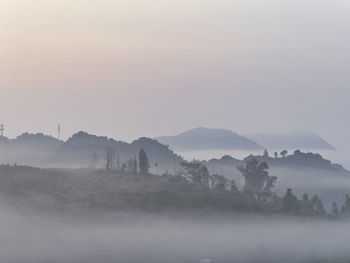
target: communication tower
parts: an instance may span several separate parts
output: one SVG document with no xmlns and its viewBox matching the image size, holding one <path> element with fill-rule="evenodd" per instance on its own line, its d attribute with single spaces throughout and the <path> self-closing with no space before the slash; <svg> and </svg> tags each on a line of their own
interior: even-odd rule
<svg viewBox="0 0 350 263">
<path fill-rule="evenodd" d="M 4 124 L 0 124 L 0 133 L 1 137 L 4 137 Z"/>
</svg>

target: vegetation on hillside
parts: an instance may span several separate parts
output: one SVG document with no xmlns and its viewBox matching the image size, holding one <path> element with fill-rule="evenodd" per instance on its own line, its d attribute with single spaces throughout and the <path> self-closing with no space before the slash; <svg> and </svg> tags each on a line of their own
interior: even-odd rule
<svg viewBox="0 0 350 263">
<path fill-rule="evenodd" d="M 126 169 L 122 168 L 120 170 L 112 169 L 107 165 L 105 170 L 83 169 L 42 169 L 23 166 L 14 166 L 6 165 L 0 166 L 0 192 L 4 198 L 29 207 L 56 210 L 70 210 L 91 209 L 112 211 L 133 209 L 157 212 L 171 210 L 196 210 L 200 209 L 216 211 L 237 212 L 248 212 L 295 215 L 300 216 L 332 218 L 350 218 L 350 196 L 346 196 L 344 204 L 340 207 L 335 202 L 332 206 L 332 211 L 326 213 L 321 199 L 317 196 L 310 197 L 305 193 L 300 201 L 293 193 L 291 188 L 287 190 L 284 196 L 279 196 L 272 190 L 279 178 L 269 175 L 267 163 L 258 161 L 254 159 L 248 161 L 243 165 L 237 167 L 246 182 L 241 188 L 237 187 L 236 183 L 219 174 L 210 174 L 207 168 L 203 163 L 195 161 L 182 163 L 182 170 L 176 174 L 165 173 L 160 176 L 149 173 L 149 164 L 146 152 L 142 149 L 139 154 L 139 160 L 134 157 L 130 159 L 130 167 Z"/>
</svg>

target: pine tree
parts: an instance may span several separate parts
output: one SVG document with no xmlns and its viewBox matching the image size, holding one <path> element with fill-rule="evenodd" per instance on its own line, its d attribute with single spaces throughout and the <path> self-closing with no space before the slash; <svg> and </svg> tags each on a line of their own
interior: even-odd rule
<svg viewBox="0 0 350 263">
<path fill-rule="evenodd" d="M 139 172 L 144 175 L 149 174 L 149 170 L 150 166 L 149 164 L 149 160 L 145 151 L 143 150 L 145 149 L 141 149 L 139 153 Z"/>
</svg>

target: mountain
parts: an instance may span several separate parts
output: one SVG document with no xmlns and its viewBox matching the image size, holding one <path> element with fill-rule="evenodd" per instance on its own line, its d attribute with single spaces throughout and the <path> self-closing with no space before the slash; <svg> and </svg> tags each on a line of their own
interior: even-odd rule
<svg viewBox="0 0 350 263">
<path fill-rule="evenodd" d="M 45 148 L 54 148 L 61 144 L 63 142 L 51 136 L 45 135 L 42 133 L 31 134 L 26 132 L 20 135 L 14 139 L 10 139 L 6 137 L 1 137 L 0 140 L 0 146 L 5 147 L 3 146 L 10 145 L 16 145 L 17 147 L 21 147 L 35 145 L 36 147 Z"/>
<path fill-rule="evenodd" d="M 255 142 L 245 137 L 226 129 L 216 129 L 204 128 L 200 127 L 182 133 L 174 136 L 165 136 L 155 138 L 160 142 L 169 146 L 176 151 L 184 151 L 207 150 L 213 149 L 236 150 L 262 150 L 263 148 Z"/>
<path fill-rule="evenodd" d="M 42 149 L 52 149 L 56 148 L 63 143 L 59 140 L 51 136 L 45 135 L 42 133 L 31 134 L 29 133 L 24 133 L 12 141 L 12 142 L 18 145 L 24 146 L 32 146 L 39 147 Z"/>
<path fill-rule="evenodd" d="M 320 150 L 335 150 L 335 147 L 333 146 L 317 134 L 312 132 L 290 132 L 292 133 L 281 134 L 283 133 L 261 134 L 257 134 L 247 135 L 247 137 L 258 142 L 258 143 L 262 145 L 266 148 L 270 150 L 295 149 Z"/>
</svg>

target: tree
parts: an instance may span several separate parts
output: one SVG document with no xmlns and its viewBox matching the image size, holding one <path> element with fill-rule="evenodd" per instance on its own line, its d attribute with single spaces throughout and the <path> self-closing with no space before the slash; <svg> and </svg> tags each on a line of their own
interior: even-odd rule
<svg viewBox="0 0 350 263">
<path fill-rule="evenodd" d="M 284 211 L 291 213 L 298 213 L 300 208 L 297 197 L 292 194 L 292 189 L 290 188 L 288 188 L 286 193 L 282 200 L 283 208 Z"/>
<path fill-rule="evenodd" d="M 137 167 L 138 169 L 137 165 L 137 161 L 136 156 L 134 156 L 133 161 L 133 173 L 136 174 L 137 172 Z"/>
<path fill-rule="evenodd" d="M 139 153 L 139 172 L 144 175 L 149 174 L 149 168 L 150 168 L 149 164 L 149 160 L 147 155 L 143 148 L 141 149 Z"/>
<path fill-rule="evenodd" d="M 210 176 L 210 180 L 212 189 L 221 191 L 225 190 L 229 187 L 230 183 L 230 182 L 226 177 L 222 175 L 215 174 Z"/>
<path fill-rule="evenodd" d="M 269 157 L 269 153 L 268 153 L 267 149 L 265 149 L 263 155 L 265 157 Z"/>
<path fill-rule="evenodd" d="M 342 215 L 346 217 L 350 217 L 350 198 L 349 194 L 346 194 L 344 204 L 341 209 L 341 211 Z"/>
<path fill-rule="evenodd" d="M 303 153 L 299 150 L 295 150 L 294 153 L 294 155 L 299 155 Z"/>
<path fill-rule="evenodd" d="M 280 152 L 280 155 L 283 157 L 281 158 L 285 158 L 288 153 L 288 151 L 286 150 L 284 150 Z"/>
<path fill-rule="evenodd" d="M 320 216 L 325 215 L 325 212 L 323 203 L 321 199 L 316 195 L 312 197 L 310 201 L 312 208 L 314 214 Z"/>
<path fill-rule="evenodd" d="M 269 177 L 266 181 L 265 185 L 263 189 L 264 192 L 271 192 L 271 189 L 274 187 L 277 180 L 277 177 L 275 176 L 269 176 Z"/>
<path fill-rule="evenodd" d="M 234 180 L 233 179 L 229 181 L 229 190 L 234 193 L 239 193 L 239 189 L 236 184 Z"/>
<path fill-rule="evenodd" d="M 300 213 L 304 215 L 312 215 L 313 213 L 312 205 L 310 203 L 309 197 L 307 193 L 306 193 L 302 195 L 304 196 L 303 197 L 301 201 L 300 202 Z"/>
<path fill-rule="evenodd" d="M 191 161 L 193 162 L 182 162 L 181 165 L 189 176 L 190 180 L 195 183 L 203 184 L 207 186 L 209 186 L 209 172 L 206 166 L 204 165 L 200 162 L 196 161 Z"/>
<path fill-rule="evenodd" d="M 111 170 L 113 167 L 113 165 L 114 151 L 112 147 L 108 146 L 106 149 L 106 170 Z"/>
<path fill-rule="evenodd" d="M 275 159 L 278 158 L 278 153 L 276 152 L 274 152 L 274 157 Z"/>
<path fill-rule="evenodd" d="M 269 192 L 277 179 L 277 177 L 270 177 L 268 171 L 267 171 L 269 168 L 266 162 L 263 162 L 259 163 L 256 159 L 252 159 L 254 160 L 247 161 L 246 165 L 240 166 L 237 167 L 237 168 L 245 179 L 245 184 L 243 188 L 246 191 L 250 191 L 254 193 L 262 192 L 263 191 L 265 192 Z"/>
</svg>

